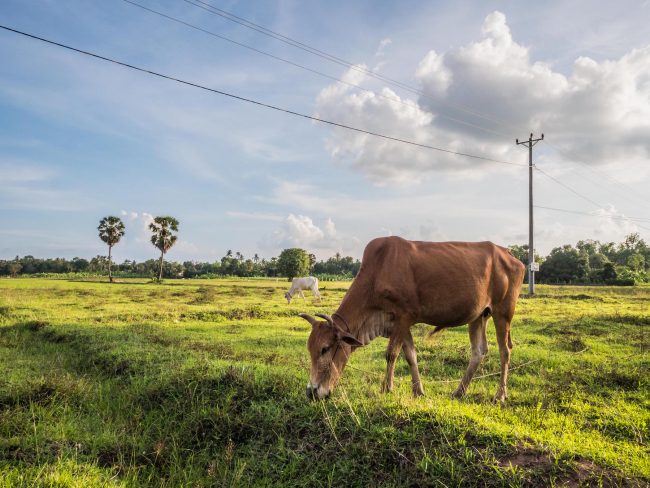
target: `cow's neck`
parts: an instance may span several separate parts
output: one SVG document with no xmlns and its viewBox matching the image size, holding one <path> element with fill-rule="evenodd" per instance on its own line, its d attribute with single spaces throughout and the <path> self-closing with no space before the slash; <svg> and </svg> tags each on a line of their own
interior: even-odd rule
<svg viewBox="0 0 650 488">
<path fill-rule="evenodd" d="M 387 313 L 379 310 L 353 310 L 347 307 L 343 302 L 334 315 L 334 319 L 339 327 L 349 333 L 365 345 L 377 337 L 389 337 L 394 325 Z"/>
</svg>

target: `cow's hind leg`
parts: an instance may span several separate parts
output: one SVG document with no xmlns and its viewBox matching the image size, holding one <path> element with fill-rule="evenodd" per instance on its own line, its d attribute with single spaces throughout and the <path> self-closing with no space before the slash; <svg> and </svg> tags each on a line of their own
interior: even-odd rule
<svg viewBox="0 0 650 488">
<path fill-rule="evenodd" d="M 382 391 L 385 393 L 393 391 L 394 374 L 395 364 L 402 348 L 403 338 L 400 334 L 393 333 L 390 337 L 386 353 L 387 368 L 386 372 L 386 376 L 382 386 Z"/>
<path fill-rule="evenodd" d="M 458 387 L 452 394 L 452 398 L 460 398 L 464 396 L 468 388 L 472 378 L 477 368 L 482 361 L 487 352 L 488 348 L 486 332 L 487 317 L 482 316 L 469 324 L 469 333 L 471 345 L 471 351 L 472 355 L 467 369 Z"/>
<path fill-rule="evenodd" d="M 403 352 L 410 369 L 412 380 L 412 389 L 414 397 L 424 395 L 423 385 L 422 387 L 417 361 L 416 352 L 412 336 L 410 330 L 409 330 L 404 339 L 403 348 Z"/>
<path fill-rule="evenodd" d="M 510 335 L 510 331 L 511 317 L 507 317 L 495 314 L 494 321 L 496 328 L 496 335 L 500 354 L 501 368 L 500 383 L 494 398 L 494 402 L 504 402 L 507 396 L 507 383 L 509 368 L 512 347 L 512 343 Z"/>
</svg>

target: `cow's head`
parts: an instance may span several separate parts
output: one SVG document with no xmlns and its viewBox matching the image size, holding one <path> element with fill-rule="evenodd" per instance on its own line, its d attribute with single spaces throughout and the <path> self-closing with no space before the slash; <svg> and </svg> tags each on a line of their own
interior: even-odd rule
<svg viewBox="0 0 650 488">
<path fill-rule="evenodd" d="M 305 313 L 299 315 L 312 324 L 312 330 L 308 339 L 307 346 L 311 359 L 310 375 L 306 392 L 308 399 L 323 399 L 329 397 L 353 349 L 363 345 L 354 337 L 337 326 L 329 315 L 320 314 L 316 315 L 326 320 L 320 321 Z"/>
<path fill-rule="evenodd" d="M 285 295 L 284 295 L 289 305 L 291 303 L 292 295 L 288 292 L 286 292 Z"/>
</svg>

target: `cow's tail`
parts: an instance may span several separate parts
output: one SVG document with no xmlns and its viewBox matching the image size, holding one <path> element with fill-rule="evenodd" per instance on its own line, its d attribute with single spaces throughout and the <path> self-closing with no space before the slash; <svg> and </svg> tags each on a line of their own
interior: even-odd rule
<svg viewBox="0 0 650 488">
<path fill-rule="evenodd" d="M 449 327 L 450 326 L 442 326 L 438 325 L 440 326 L 435 326 L 435 328 L 427 334 L 427 339 L 431 338 L 439 334 L 440 332 Z"/>
</svg>

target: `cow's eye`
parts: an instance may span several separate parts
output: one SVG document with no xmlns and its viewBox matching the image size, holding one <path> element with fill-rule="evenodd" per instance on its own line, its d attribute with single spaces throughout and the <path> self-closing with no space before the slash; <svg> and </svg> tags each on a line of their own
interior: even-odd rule
<svg viewBox="0 0 650 488">
<path fill-rule="evenodd" d="M 325 346 L 327 347 L 323 347 L 321 351 L 321 355 L 325 355 L 330 349 L 330 346 Z"/>
</svg>

